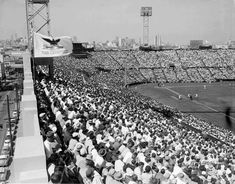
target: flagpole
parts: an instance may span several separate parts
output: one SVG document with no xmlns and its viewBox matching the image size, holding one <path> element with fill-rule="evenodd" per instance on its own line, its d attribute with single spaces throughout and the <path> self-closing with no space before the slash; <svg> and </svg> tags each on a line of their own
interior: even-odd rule
<svg viewBox="0 0 235 184">
<path fill-rule="evenodd" d="M 32 61 L 33 68 L 32 66 L 33 70 L 33 80 L 35 84 L 35 69 L 36 71 L 35 65 L 34 52 L 34 36 L 36 35 L 33 35 L 33 40 L 32 38 L 33 42 L 31 49 L 32 47 L 31 51 Z M 34 32 L 34 34 L 35 34 L 35 33 Z"/>
<path fill-rule="evenodd" d="M 33 80 L 35 83 L 36 78 L 35 80 L 36 77 L 35 76 L 35 69 L 36 71 L 35 64 L 34 54 L 32 58 L 33 70 Z"/>
</svg>

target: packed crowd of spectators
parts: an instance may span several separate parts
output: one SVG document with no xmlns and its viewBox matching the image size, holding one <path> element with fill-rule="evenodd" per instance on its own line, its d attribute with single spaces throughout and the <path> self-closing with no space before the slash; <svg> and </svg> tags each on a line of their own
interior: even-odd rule
<svg viewBox="0 0 235 184">
<path fill-rule="evenodd" d="M 220 79 L 235 79 L 235 74 L 234 63 L 235 59 L 233 55 L 235 51 L 226 49 L 228 50 L 175 50 L 155 52 L 133 51 L 116 51 L 96 52 L 92 53 L 92 61 L 98 63 L 106 68 L 113 69 L 122 69 L 126 67 L 128 69 L 132 68 L 136 69 L 142 73 L 143 75 L 142 79 L 138 78 L 140 80 L 159 81 L 155 74 L 150 70 L 156 70 L 161 69 L 163 74 L 160 80 L 164 82 L 213 82 Z M 147 69 L 151 72 L 146 72 Z"/>
<path fill-rule="evenodd" d="M 115 75 L 124 76 L 124 70 L 127 69 L 127 84 L 145 82 L 147 81 L 154 82 L 213 82 L 219 80 L 235 79 L 235 70 L 234 63 L 235 59 L 233 55 L 235 51 L 231 50 L 211 50 L 207 51 L 201 50 L 172 50 L 170 51 L 153 52 L 135 51 L 103 51 L 91 53 L 91 57 L 84 59 L 76 59 L 72 57 L 63 57 L 63 60 L 70 60 L 71 65 L 74 65 L 73 70 L 82 71 L 87 71 L 91 74 L 100 69 L 115 71 Z M 64 61 L 59 64 L 62 66 Z M 63 71 L 60 72 L 63 76 Z"/>
<path fill-rule="evenodd" d="M 163 184 L 210 183 L 214 184 L 229 183 L 235 183 L 235 136 L 231 131 L 223 129 L 192 116 L 183 114 L 172 108 L 164 105 L 155 100 L 140 95 L 128 89 L 122 87 L 124 70 L 102 71 L 97 71 L 96 67 L 102 65 L 102 59 L 96 59 L 94 53 L 91 59 L 75 59 L 68 57 L 57 58 L 54 62 L 55 74 L 53 80 L 48 79 L 43 68 L 37 68 L 40 72 L 35 84 L 35 88 L 37 100 L 41 133 L 43 137 L 47 161 L 49 181 L 53 183 L 104 184 L 120 183 L 125 184 Z M 135 55 L 136 59 L 141 63 L 137 53 L 130 53 Z M 112 56 L 108 55 L 112 58 L 116 57 L 113 51 Z M 158 74 L 151 70 L 153 76 Z M 176 53 L 168 57 L 172 58 Z M 161 68 L 156 69 L 163 72 Z"/>
</svg>

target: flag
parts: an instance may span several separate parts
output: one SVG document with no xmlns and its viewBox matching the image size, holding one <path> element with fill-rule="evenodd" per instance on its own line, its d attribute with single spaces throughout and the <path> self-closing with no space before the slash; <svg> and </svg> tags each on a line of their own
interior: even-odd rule
<svg viewBox="0 0 235 184">
<path fill-rule="evenodd" d="M 34 41 L 33 39 L 34 45 L 34 57 L 55 57 L 64 56 L 68 55 L 72 53 L 72 38 L 68 36 L 65 36 L 53 38 L 48 36 L 42 35 L 38 33 L 34 33 Z"/>
</svg>

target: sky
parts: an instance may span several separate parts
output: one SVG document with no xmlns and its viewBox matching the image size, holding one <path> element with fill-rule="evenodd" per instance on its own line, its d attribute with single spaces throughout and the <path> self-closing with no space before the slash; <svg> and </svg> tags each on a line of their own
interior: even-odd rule
<svg viewBox="0 0 235 184">
<path fill-rule="evenodd" d="M 188 44 L 189 40 L 198 39 L 207 40 L 211 43 L 224 43 L 230 40 L 235 40 L 235 0 L 50 0 L 51 31 L 53 36 L 60 36 L 67 35 L 72 37 L 76 36 L 78 41 L 100 41 L 113 40 L 116 36 L 134 38 L 138 41 L 143 36 L 143 17 L 140 17 L 140 8 L 143 6 L 151 6 L 153 10 L 153 15 L 149 19 L 149 39 L 152 44 L 156 34 L 160 34 L 163 42 L 167 42 L 179 44 Z M 9 38 L 13 35 L 26 36 L 26 23 L 25 0 L 0 0 L 0 39 L 4 39 Z"/>
</svg>

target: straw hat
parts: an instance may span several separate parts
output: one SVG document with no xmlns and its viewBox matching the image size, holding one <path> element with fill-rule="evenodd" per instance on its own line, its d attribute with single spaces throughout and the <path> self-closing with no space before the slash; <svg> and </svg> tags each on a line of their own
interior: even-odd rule
<svg viewBox="0 0 235 184">
<path fill-rule="evenodd" d="M 54 133 L 57 131 L 57 128 L 55 124 L 50 124 L 49 127 Z"/>
<path fill-rule="evenodd" d="M 123 178 L 123 174 L 120 172 L 116 172 L 114 175 L 114 179 L 118 181 L 122 180 Z"/>
<path fill-rule="evenodd" d="M 181 179 L 184 178 L 184 174 L 182 173 L 180 173 L 176 176 Z"/>
<path fill-rule="evenodd" d="M 45 116 L 47 114 L 45 113 L 40 113 L 39 116 L 41 118 Z"/>
<path fill-rule="evenodd" d="M 73 138 L 78 137 L 79 133 L 78 132 L 74 132 L 72 135 Z"/>
<path fill-rule="evenodd" d="M 87 155 L 86 154 L 86 152 L 85 148 L 82 148 L 80 151 L 80 155 L 83 156 Z"/>
<path fill-rule="evenodd" d="M 128 167 L 126 170 L 126 175 L 131 176 L 135 173 L 134 172 L 131 168 Z"/>
<path fill-rule="evenodd" d="M 107 152 L 106 149 L 100 149 L 98 153 L 100 154 L 100 156 L 104 157 L 105 156 Z"/>
</svg>

